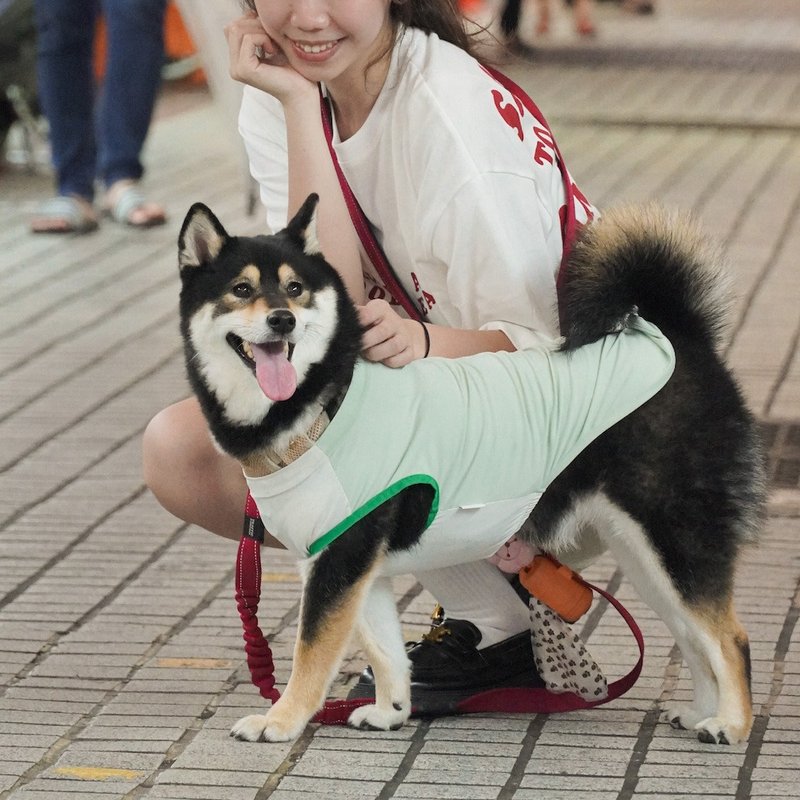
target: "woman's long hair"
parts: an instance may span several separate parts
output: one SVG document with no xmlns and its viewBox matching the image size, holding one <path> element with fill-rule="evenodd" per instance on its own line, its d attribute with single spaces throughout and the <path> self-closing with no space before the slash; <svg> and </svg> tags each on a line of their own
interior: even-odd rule
<svg viewBox="0 0 800 800">
<path fill-rule="evenodd" d="M 471 35 L 466 31 L 464 19 L 458 6 L 457 0 L 393 0 L 390 7 L 390 16 L 395 25 L 418 28 L 427 33 L 434 33 L 441 39 L 455 45 L 473 55 L 474 52 Z"/>
</svg>

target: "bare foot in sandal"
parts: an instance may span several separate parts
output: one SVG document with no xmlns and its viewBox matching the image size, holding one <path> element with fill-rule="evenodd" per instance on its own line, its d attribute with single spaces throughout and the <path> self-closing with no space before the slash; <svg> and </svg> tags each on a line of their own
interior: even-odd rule
<svg viewBox="0 0 800 800">
<path fill-rule="evenodd" d="M 33 233 L 76 234 L 82 234 L 98 229 L 98 218 L 92 205 L 87 199 L 74 195 L 63 195 L 48 199 L 40 206 L 30 224 L 30 228 Z"/>
<path fill-rule="evenodd" d="M 160 205 L 146 200 L 137 182 L 132 180 L 120 180 L 111 185 L 106 193 L 105 204 L 105 210 L 116 222 L 137 228 L 149 228 L 166 223 L 166 213 Z"/>
</svg>

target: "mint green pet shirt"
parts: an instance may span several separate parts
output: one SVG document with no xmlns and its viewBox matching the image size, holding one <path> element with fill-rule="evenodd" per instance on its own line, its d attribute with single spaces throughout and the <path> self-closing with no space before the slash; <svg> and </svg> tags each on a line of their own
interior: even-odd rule
<svg viewBox="0 0 800 800">
<path fill-rule="evenodd" d="M 410 484 L 428 483 L 436 492 L 426 528 L 414 546 L 389 554 L 383 573 L 391 575 L 438 568 L 491 557 L 521 526 L 550 482 L 595 438 L 653 396 L 667 382 L 674 368 L 674 351 L 659 329 L 637 316 L 621 331 L 568 353 L 542 350 L 490 353 L 455 359 L 435 358 L 414 361 L 400 370 L 359 360 L 344 403 L 314 446 L 289 465 L 268 476 L 246 479 L 267 530 L 299 557 L 314 556 L 359 519 Z"/>
</svg>

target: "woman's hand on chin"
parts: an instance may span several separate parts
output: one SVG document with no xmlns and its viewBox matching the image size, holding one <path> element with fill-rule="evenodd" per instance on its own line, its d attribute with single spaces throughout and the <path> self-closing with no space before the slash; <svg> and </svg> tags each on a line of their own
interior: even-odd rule
<svg viewBox="0 0 800 800">
<path fill-rule="evenodd" d="M 284 104 L 306 93 L 317 95 L 316 84 L 306 79 L 290 66 L 284 54 L 263 28 L 259 19 L 253 14 L 248 14 L 226 25 L 225 32 L 229 48 L 230 66 L 230 74 L 233 79 L 269 93 Z"/>
</svg>

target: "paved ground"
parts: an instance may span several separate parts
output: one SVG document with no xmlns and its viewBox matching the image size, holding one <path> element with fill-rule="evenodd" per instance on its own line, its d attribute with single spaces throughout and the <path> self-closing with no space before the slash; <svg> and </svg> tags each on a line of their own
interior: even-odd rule
<svg viewBox="0 0 800 800">
<path fill-rule="evenodd" d="M 28 236 L 26 216 L 49 189 L 48 177 L 7 170 L 0 174 L 0 597 L 0 798 L 291 800 L 302 797 L 473 799 L 800 798 L 800 634 L 797 623 L 800 606 L 800 361 L 798 357 L 800 156 L 800 1 L 659 0 L 655 18 L 628 18 L 607 3 L 600 6 L 601 35 L 580 53 L 565 22 L 549 42 L 535 42 L 531 60 L 508 66 L 550 118 L 575 178 L 597 204 L 653 198 L 695 212 L 728 251 L 739 296 L 726 352 L 771 443 L 772 488 L 769 518 L 761 547 L 748 553 L 738 579 L 737 602 L 753 644 L 756 724 L 749 744 L 716 749 L 658 721 L 659 702 L 687 693 L 686 675 L 668 633 L 608 561 L 599 562 L 586 576 L 613 589 L 640 621 L 648 645 L 643 676 L 627 697 L 589 713 L 544 716 L 489 715 L 418 722 L 390 735 L 311 727 L 295 745 L 243 744 L 227 738 L 230 722 L 261 705 L 243 670 L 238 619 L 231 599 L 234 547 L 166 515 L 143 488 L 139 464 L 140 431 L 156 409 L 186 394 L 176 323 L 175 231 L 189 202 L 202 199 L 238 232 L 256 231 L 261 220 L 247 217 L 240 156 L 230 129 L 203 92 L 185 89 L 166 91 L 148 149 L 150 194 L 166 202 L 174 217 L 166 228 L 138 234 L 107 223 L 94 235 L 69 240 Z M 278 676 L 287 677 L 299 594 L 294 566 L 284 554 L 267 551 L 263 621 L 276 650 Z M 599 605 L 580 627 L 594 655 L 613 678 L 634 663 L 635 647 L 616 615 Z M 410 578 L 397 585 L 409 638 L 422 631 L 432 602 Z M 334 689 L 340 695 L 362 663 L 355 654 Z"/>
</svg>

